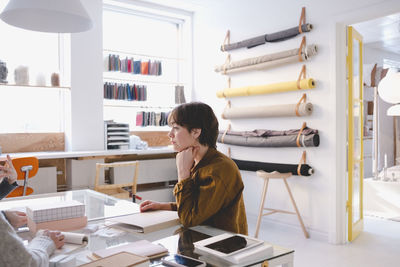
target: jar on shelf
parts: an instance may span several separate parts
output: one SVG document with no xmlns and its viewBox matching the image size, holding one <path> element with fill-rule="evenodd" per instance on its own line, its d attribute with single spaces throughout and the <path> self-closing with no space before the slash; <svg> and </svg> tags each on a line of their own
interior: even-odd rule
<svg viewBox="0 0 400 267">
<path fill-rule="evenodd" d="M 8 71 L 6 64 L 6 63 L 0 60 L 0 83 L 7 83 L 7 79 Z"/>
</svg>

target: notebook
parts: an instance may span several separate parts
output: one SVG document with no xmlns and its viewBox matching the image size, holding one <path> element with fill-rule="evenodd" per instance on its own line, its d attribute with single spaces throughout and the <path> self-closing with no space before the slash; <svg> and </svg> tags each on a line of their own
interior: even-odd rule
<svg viewBox="0 0 400 267">
<path fill-rule="evenodd" d="M 124 216 L 108 219 L 107 222 L 108 226 L 115 227 L 121 229 L 125 231 L 145 233 L 144 234 L 151 232 L 156 231 L 177 225 L 179 225 L 179 218 L 176 211 L 156 210 L 158 211 L 152 211 L 142 212 Z"/>
<path fill-rule="evenodd" d="M 146 240 L 142 240 L 133 242 L 103 249 L 95 251 L 92 253 L 95 258 L 103 258 L 122 252 L 127 252 L 135 254 L 140 256 L 152 258 L 157 258 L 162 256 L 168 254 L 168 250 L 164 247 L 160 245 L 154 244 Z"/>
</svg>

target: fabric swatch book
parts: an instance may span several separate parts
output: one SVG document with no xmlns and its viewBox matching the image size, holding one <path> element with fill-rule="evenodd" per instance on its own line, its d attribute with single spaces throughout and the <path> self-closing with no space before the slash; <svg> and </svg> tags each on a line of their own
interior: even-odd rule
<svg viewBox="0 0 400 267">
<path fill-rule="evenodd" d="M 168 250 L 164 247 L 160 245 L 154 244 L 146 240 L 139 240 L 141 241 L 132 242 L 99 250 L 95 251 L 92 253 L 95 258 L 103 258 L 122 252 L 127 252 L 135 254 L 141 256 L 151 258 L 156 258 L 168 254 Z"/>
<path fill-rule="evenodd" d="M 107 222 L 108 226 L 117 228 L 121 229 L 125 231 L 145 233 L 144 234 L 151 232 L 156 231 L 177 225 L 179 225 L 179 218 L 176 211 L 156 210 L 158 211 L 152 211 L 142 212 L 124 216 L 108 219 Z"/>
</svg>

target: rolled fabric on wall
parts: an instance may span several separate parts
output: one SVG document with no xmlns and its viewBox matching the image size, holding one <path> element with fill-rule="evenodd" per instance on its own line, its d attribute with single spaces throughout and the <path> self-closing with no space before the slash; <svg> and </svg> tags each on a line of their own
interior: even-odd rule
<svg viewBox="0 0 400 267">
<path fill-rule="evenodd" d="M 292 49 L 275 53 L 247 59 L 237 61 L 233 61 L 226 64 L 220 65 L 215 67 L 215 72 L 221 72 L 224 74 L 253 70 L 254 69 L 264 69 L 281 65 L 302 61 L 306 60 L 317 53 L 317 45 L 310 45 L 306 47 L 305 51 L 301 51 L 299 54 L 299 48 Z M 300 53 L 300 58 L 298 57 Z"/>
<path fill-rule="evenodd" d="M 227 134 L 224 136 L 221 132 L 218 136 L 218 142 L 226 144 L 241 146 L 254 147 L 298 147 L 297 142 L 297 135 L 275 136 L 264 137 L 244 136 L 231 135 Z M 315 134 L 305 135 L 302 134 L 299 139 L 300 147 L 319 147 L 319 134 Z"/>
<path fill-rule="evenodd" d="M 298 116 L 307 116 L 311 115 L 313 111 L 313 107 L 312 103 L 302 103 L 298 105 L 296 104 L 273 105 L 269 106 L 247 107 L 228 107 L 224 109 L 222 116 L 223 119 L 230 119 L 253 118 L 275 117 Z M 296 107 L 298 113 L 299 115 L 296 114 Z"/>
<path fill-rule="evenodd" d="M 297 164 L 286 164 L 272 163 L 264 162 L 250 161 L 246 161 L 234 159 L 232 159 L 237 165 L 240 170 L 253 171 L 263 170 L 267 172 L 270 172 L 277 171 L 281 173 L 286 173 L 290 172 L 294 175 L 309 176 L 313 174 L 314 173 L 314 169 L 310 166 L 307 164 L 300 164 L 300 173 L 298 173 L 298 169 L 299 165 Z"/>
<path fill-rule="evenodd" d="M 267 42 L 277 42 L 286 40 L 294 37 L 300 34 L 299 27 L 300 26 L 296 26 L 288 29 L 269 34 L 266 34 L 234 43 L 230 44 L 225 44 L 221 46 L 221 51 L 227 51 L 236 49 L 244 47 L 250 48 L 264 44 Z M 312 24 L 301 24 L 301 32 L 309 32 L 312 28 Z"/>
<path fill-rule="evenodd" d="M 302 79 L 299 81 L 293 81 L 276 83 L 272 84 L 253 86 L 249 86 L 237 88 L 227 88 L 221 91 L 217 91 L 217 97 L 221 98 L 226 97 L 248 96 L 253 95 L 267 94 L 283 92 L 292 91 L 296 91 L 300 89 L 310 89 L 315 88 L 315 80 L 311 78 L 306 79 Z"/>
</svg>

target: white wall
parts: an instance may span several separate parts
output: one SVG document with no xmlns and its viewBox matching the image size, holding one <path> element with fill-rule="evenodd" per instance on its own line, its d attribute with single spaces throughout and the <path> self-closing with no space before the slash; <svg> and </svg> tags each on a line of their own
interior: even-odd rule
<svg viewBox="0 0 400 267">
<path fill-rule="evenodd" d="M 336 55 L 332 51 L 333 22 L 337 17 L 357 9 L 366 7 L 383 1 L 319 1 L 315 0 L 303 1 L 266 1 L 258 0 L 249 2 L 227 0 L 223 1 L 209 1 L 207 8 L 197 10 L 194 19 L 194 50 L 195 98 L 211 105 L 219 116 L 225 105 L 225 100 L 215 98 L 215 92 L 227 86 L 226 77 L 212 71 L 215 64 L 223 64 L 227 55 L 219 50 L 227 30 L 231 29 L 231 43 L 263 34 L 270 33 L 294 26 L 298 23 L 301 7 L 306 6 L 307 22 L 312 23 L 315 29 L 306 34 L 308 44 L 316 43 L 320 52 L 306 64 L 308 76 L 316 79 L 318 85 L 315 89 L 306 91 L 308 100 L 313 103 L 315 108 L 312 116 L 308 118 L 253 119 L 232 121 L 232 129 L 237 130 L 252 130 L 258 128 L 273 129 L 277 130 L 299 128 L 304 120 L 308 126 L 319 130 L 322 144 L 317 148 L 307 148 L 307 162 L 316 169 L 312 177 L 294 177 L 290 179 L 290 185 L 306 225 L 314 238 L 327 238 L 331 221 L 336 219 L 332 214 L 330 199 L 335 199 L 335 189 L 329 186 L 336 183 L 336 145 L 335 141 L 336 125 L 336 92 L 345 88 L 333 88 L 330 64 L 334 64 Z M 232 87 L 263 84 L 297 79 L 302 64 L 293 64 L 273 69 L 248 73 L 232 76 Z M 258 148 L 232 147 L 232 157 L 240 159 L 270 162 L 297 163 L 303 149 L 293 148 Z M 303 92 L 291 92 L 279 94 L 236 98 L 232 99 L 232 106 L 250 106 L 297 102 Z M 298 47 L 301 36 L 284 42 L 263 45 L 252 49 L 243 49 L 231 51 L 232 61 Z M 246 208 L 250 216 L 256 216 L 261 190 L 261 181 L 252 172 L 242 172 L 246 187 L 245 194 Z M 280 183 L 272 183 L 269 189 L 272 198 L 266 202 L 278 208 L 291 208 L 287 194 Z M 285 215 L 269 216 L 277 221 L 298 226 L 297 218 Z M 226 151 L 226 146 L 219 144 L 219 150 Z M 225 129 L 227 123 L 221 120 L 221 128 Z M 346 135 L 345 129 L 339 134 Z"/>
<path fill-rule="evenodd" d="M 79 33 L 71 34 L 71 127 L 67 132 L 67 137 L 69 146 L 67 150 L 104 150 L 103 100 L 103 83 L 102 79 L 103 73 L 102 29 L 102 0 L 84 0 L 82 3 L 94 22 L 94 27 L 90 31 Z"/>
</svg>

